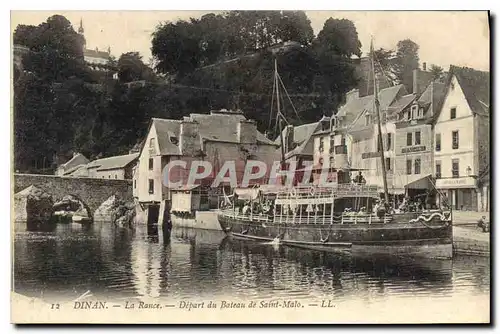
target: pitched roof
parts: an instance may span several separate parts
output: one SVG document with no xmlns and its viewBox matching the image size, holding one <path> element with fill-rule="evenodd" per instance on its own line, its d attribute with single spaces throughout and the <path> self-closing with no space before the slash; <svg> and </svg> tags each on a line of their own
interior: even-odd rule
<svg viewBox="0 0 500 334">
<path fill-rule="evenodd" d="M 237 131 L 237 126 L 240 121 L 245 121 L 248 119 L 239 111 L 233 112 L 228 111 L 223 113 L 213 112 L 209 114 L 190 114 L 189 119 L 190 121 L 194 121 L 198 123 L 199 131 L 200 135 L 203 139 L 207 139 L 215 141 L 222 141 L 226 142 L 239 143 Z M 263 134 L 257 130 L 256 138 L 259 143 L 268 144 L 274 145 L 273 141 L 269 139 Z"/>
<path fill-rule="evenodd" d="M 138 158 L 139 154 L 136 153 L 132 154 L 124 155 L 109 157 L 92 161 L 87 166 L 87 168 L 97 168 L 98 171 L 105 170 L 123 168 Z"/>
<path fill-rule="evenodd" d="M 364 127 L 364 125 L 358 123 L 357 120 L 366 112 L 374 113 L 374 95 L 369 95 L 357 98 L 351 100 L 339 109 L 337 116 L 343 116 L 343 123 L 355 130 L 359 127 Z M 389 110 L 389 107 L 394 101 L 400 93 L 404 93 L 407 91 L 402 84 L 383 89 L 379 92 L 378 97 L 380 111 Z"/>
<path fill-rule="evenodd" d="M 402 96 L 395 101 L 389 106 L 388 110 L 390 111 L 389 114 L 395 114 L 400 112 L 404 109 L 415 100 L 417 96 L 414 94 L 408 94 L 403 96 Z"/>
<path fill-rule="evenodd" d="M 490 98 L 490 72 L 480 71 L 471 68 L 452 66 L 450 68 L 450 74 L 455 75 L 464 93 L 466 99 L 471 109 L 474 113 L 486 115 L 489 114 Z M 450 81 L 452 76 L 451 75 L 449 79 Z"/>
<path fill-rule="evenodd" d="M 248 121 L 241 111 L 224 111 L 222 112 L 214 111 L 208 114 L 193 114 L 183 117 L 183 120 L 174 120 L 168 119 L 152 118 L 152 123 L 155 126 L 160 153 L 162 155 L 181 155 L 182 153 L 179 145 L 172 142 L 171 138 L 175 138 L 179 140 L 182 121 L 187 121 L 196 122 L 200 142 L 204 139 L 233 143 L 239 143 L 237 129 L 240 121 Z M 256 137 L 258 143 L 272 145 L 277 145 L 273 141 L 269 139 L 263 134 L 257 130 Z"/>
<path fill-rule="evenodd" d="M 181 155 L 180 147 L 172 142 L 171 139 L 172 137 L 179 138 L 180 130 L 180 121 L 176 120 L 153 118 L 152 121 L 155 127 L 159 149 L 161 155 Z"/>
<path fill-rule="evenodd" d="M 85 164 L 82 164 L 75 166 L 65 171 L 64 171 L 63 175 L 74 175 L 76 171 L 77 171 L 83 168 L 86 168 L 87 165 Z"/>
<path fill-rule="evenodd" d="M 71 168 L 79 165 L 83 163 L 88 163 L 89 161 L 90 160 L 83 155 L 84 154 L 78 153 L 65 163 L 60 166 L 61 167 L 65 168 L 63 169 L 70 168 Z"/>
<path fill-rule="evenodd" d="M 446 85 L 441 82 L 435 81 L 430 83 L 426 89 L 418 99 L 418 104 L 423 107 L 428 107 L 432 102 L 432 115 L 436 115 L 444 99 L 446 92 Z M 427 112 L 427 108 L 424 111 Z"/>
<path fill-rule="evenodd" d="M 313 134 L 317 131 L 321 121 L 317 121 L 319 122 L 310 123 L 297 126 L 294 126 L 293 131 L 293 142 L 295 145 L 294 149 L 290 150 L 289 152 L 285 152 L 285 158 L 289 158 L 296 155 L 304 154 L 311 155 L 313 154 L 312 149 L 310 152 L 306 152 L 305 150 Z M 276 138 L 275 142 L 277 145 L 281 145 L 281 136 L 285 136 L 286 132 L 286 127 L 282 132 L 282 134 Z"/>
<path fill-rule="evenodd" d="M 85 49 L 84 52 L 84 57 L 92 57 L 97 58 L 108 59 L 110 58 L 110 54 L 108 52 L 95 50 L 89 49 Z"/>
</svg>

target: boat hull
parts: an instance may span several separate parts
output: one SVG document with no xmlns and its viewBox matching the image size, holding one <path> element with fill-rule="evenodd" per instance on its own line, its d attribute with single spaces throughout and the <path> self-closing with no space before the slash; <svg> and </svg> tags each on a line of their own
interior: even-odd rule
<svg viewBox="0 0 500 334">
<path fill-rule="evenodd" d="M 373 254 L 410 255 L 420 256 L 428 258 L 451 258 L 453 253 L 452 244 L 452 229 L 451 222 L 434 219 L 428 222 L 408 222 L 412 219 L 408 217 L 400 217 L 397 222 L 374 224 L 292 224 L 255 221 L 249 218 L 235 217 L 220 213 L 218 217 L 222 229 L 227 235 L 236 238 L 253 240 L 263 242 L 276 242 L 280 240 L 278 244 L 321 251 L 367 253 Z"/>
</svg>

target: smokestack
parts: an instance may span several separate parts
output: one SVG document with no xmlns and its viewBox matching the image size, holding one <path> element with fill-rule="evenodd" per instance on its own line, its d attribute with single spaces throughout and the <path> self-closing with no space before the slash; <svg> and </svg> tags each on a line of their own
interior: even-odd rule
<svg viewBox="0 0 500 334">
<path fill-rule="evenodd" d="M 413 72 L 413 94 L 418 94 L 419 91 L 418 86 L 418 75 L 419 69 L 414 69 Z"/>
<path fill-rule="evenodd" d="M 423 62 L 423 71 L 426 71 L 426 62 Z"/>
</svg>

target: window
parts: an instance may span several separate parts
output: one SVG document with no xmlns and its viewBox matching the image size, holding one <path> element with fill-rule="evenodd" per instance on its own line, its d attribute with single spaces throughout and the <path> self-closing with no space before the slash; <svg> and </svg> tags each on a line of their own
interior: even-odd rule
<svg viewBox="0 0 500 334">
<path fill-rule="evenodd" d="M 371 123 L 371 115 L 367 114 L 365 116 L 365 125 L 370 125 Z"/>
<path fill-rule="evenodd" d="M 150 141 L 149 147 L 154 149 L 155 143 L 155 138 L 151 138 Z"/>
<path fill-rule="evenodd" d="M 117 179 L 117 175 L 115 173 L 115 179 Z"/>
<path fill-rule="evenodd" d="M 330 123 L 326 121 L 323 120 L 321 123 L 321 127 L 322 131 L 326 131 L 329 130 L 330 126 Z"/>
<path fill-rule="evenodd" d="M 336 124 L 336 117 L 334 116 L 332 116 L 331 121 L 331 129 L 335 128 Z"/>
<path fill-rule="evenodd" d="M 415 145 L 420 145 L 421 143 L 421 133 L 422 132 L 418 131 L 416 132 L 415 133 Z"/>
<path fill-rule="evenodd" d="M 459 159 L 453 159 L 452 162 L 452 175 L 454 178 L 458 178 L 459 176 Z"/>
<path fill-rule="evenodd" d="M 345 137 L 342 137 L 341 142 L 341 146 L 345 146 L 346 145 L 346 141 Z"/>
<path fill-rule="evenodd" d="M 442 134 L 438 133 L 435 138 L 436 142 L 435 147 L 436 151 L 440 151 L 441 149 L 441 135 Z"/>
<path fill-rule="evenodd" d="M 391 165 L 391 159 L 389 158 L 385 158 L 385 166 L 387 171 L 388 171 L 392 170 Z"/>
<path fill-rule="evenodd" d="M 452 134 L 452 149 L 458 149 L 459 147 L 459 135 L 458 131 L 453 131 Z"/>
<path fill-rule="evenodd" d="M 153 170 L 154 163 L 154 159 L 153 158 L 149 158 L 149 170 Z"/>
<path fill-rule="evenodd" d="M 421 172 L 421 160 L 420 158 L 416 158 L 415 161 L 414 168 L 415 166 L 415 174 L 420 174 Z"/>
<path fill-rule="evenodd" d="M 133 181 L 134 189 L 136 188 L 136 180 Z"/>
<path fill-rule="evenodd" d="M 450 111 L 450 119 L 455 119 L 456 117 L 456 108 L 454 107 L 455 108 L 451 108 Z"/>
<path fill-rule="evenodd" d="M 174 136 L 170 136 L 169 138 L 171 143 L 175 145 L 178 145 L 178 138 Z"/>
<path fill-rule="evenodd" d="M 424 110 L 423 108 L 419 108 L 418 113 L 418 117 L 419 119 L 423 118 Z"/>
<path fill-rule="evenodd" d="M 435 168 L 436 172 L 435 173 L 436 179 L 442 178 L 441 177 L 441 161 L 436 161 L 436 165 Z"/>
<path fill-rule="evenodd" d="M 387 135 L 387 145 L 386 150 L 391 150 L 392 144 L 392 135 L 393 134 L 389 133 Z"/>
<path fill-rule="evenodd" d="M 409 159 L 406 161 L 406 165 L 407 175 L 411 175 L 412 173 L 412 161 L 413 160 Z"/>
<path fill-rule="evenodd" d="M 415 119 L 417 118 L 418 106 L 419 105 L 413 105 L 411 108 L 411 114 L 410 119 Z"/>
<path fill-rule="evenodd" d="M 154 194 L 154 181 L 153 179 L 149 179 L 149 192 L 150 194 Z"/>
<path fill-rule="evenodd" d="M 319 142 L 319 151 L 322 152 L 324 151 L 324 141 L 323 137 L 320 137 Z"/>
<path fill-rule="evenodd" d="M 408 133 L 407 134 L 407 146 L 411 146 L 412 144 L 412 133 L 410 132 Z"/>
</svg>

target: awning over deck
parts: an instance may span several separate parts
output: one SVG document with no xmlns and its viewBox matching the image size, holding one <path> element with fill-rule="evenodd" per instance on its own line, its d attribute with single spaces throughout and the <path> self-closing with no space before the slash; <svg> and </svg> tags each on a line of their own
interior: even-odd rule
<svg viewBox="0 0 500 334">
<path fill-rule="evenodd" d="M 428 174 L 430 175 L 425 176 L 406 185 L 405 184 L 405 188 L 410 189 L 414 189 L 423 190 L 430 189 L 433 187 L 432 178 L 432 174 Z"/>
<path fill-rule="evenodd" d="M 259 194 L 259 189 L 255 188 L 236 188 L 234 191 L 234 192 L 238 197 L 238 199 L 243 200 L 254 200 L 258 198 Z"/>
</svg>

